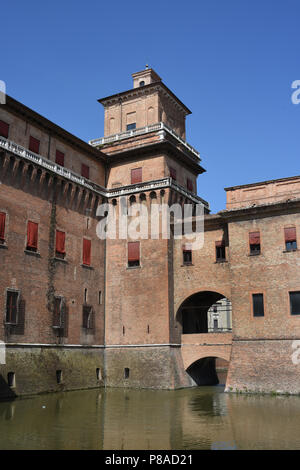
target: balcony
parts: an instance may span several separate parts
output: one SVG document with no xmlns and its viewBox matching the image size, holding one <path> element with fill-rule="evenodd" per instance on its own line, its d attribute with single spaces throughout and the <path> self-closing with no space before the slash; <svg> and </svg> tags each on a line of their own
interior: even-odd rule
<svg viewBox="0 0 300 470">
<path fill-rule="evenodd" d="M 200 153 L 183 139 L 179 136 L 168 126 L 162 122 L 154 124 L 140 128 L 126 131 L 116 134 L 105 137 L 100 138 L 91 140 L 89 142 L 90 145 L 96 147 L 134 137 L 150 133 L 157 131 L 165 131 L 170 135 L 179 143 L 186 149 L 193 154 L 197 161 L 201 161 L 200 157 Z"/>
</svg>

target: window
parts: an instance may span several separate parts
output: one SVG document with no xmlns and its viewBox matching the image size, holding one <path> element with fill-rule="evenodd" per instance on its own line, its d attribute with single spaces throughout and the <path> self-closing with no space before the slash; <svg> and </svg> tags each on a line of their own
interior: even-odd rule
<svg viewBox="0 0 300 470">
<path fill-rule="evenodd" d="M 82 164 L 81 167 L 81 176 L 82 176 L 87 179 L 89 179 L 89 166 L 88 166 L 84 164 Z"/>
<path fill-rule="evenodd" d="M 62 370 L 56 370 L 56 378 L 57 384 L 61 384 L 62 382 Z"/>
<path fill-rule="evenodd" d="M 30 221 L 28 221 L 27 230 L 27 241 L 26 250 L 37 252 L 38 244 L 38 224 Z"/>
<path fill-rule="evenodd" d="M 64 298 L 60 296 L 56 296 L 54 299 L 53 323 L 53 327 L 58 329 L 62 329 L 64 326 L 65 321 L 65 317 L 64 313 L 65 311 L 64 307 L 65 303 Z"/>
<path fill-rule="evenodd" d="M 15 377 L 15 373 L 13 372 L 8 372 L 7 377 L 7 382 L 9 387 L 14 388 L 15 388 L 16 384 Z"/>
<path fill-rule="evenodd" d="M 140 266 L 140 242 L 129 242 L 128 245 L 128 267 Z"/>
<path fill-rule="evenodd" d="M 213 327 L 214 331 L 218 330 L 218 320 L 219 319 L 215 318 L 213 320 Z"/>
<path fill-rule="evenodd" d="M 0 242 L 2 245 L 5 241 L 5 228 L 6 214 L 4 213 L 0 213 Z"/>
<path fill-rule="evenodd" d="M 65 257 L 66 252 L 65 249 L 65 232 L 64 232 L 57 230 L 56 233 L 56 249 L 55 256 L 58 258 L 64 259 Z"/>
<path fill-rule="evenodd" d="M 192 253 L 191 244 L 187 244 L 183 245 L 183 264 L 186 265 L 191 265 L 192 263 Z"/>
<path fill-rule="evenodd" d="M 249 234 L 250 253 L 252 255 L 259 255 L 261 251 L 260 238 L 260 232 L 252 232 L 250 233 Z"/>
<path fill-rule="evenodd" d="M 82 310 L 83 316 L 82 323 L 82 327 L 86 329 L 93 329 L 93 311 L 92 307 L 87 305 L 83 305 L 83 312 Z"/>
<path fill-rule="evenodd" d="M 215 242 L 216 252 L 216 260 L 217 262 L 221 262 L 226 260 L 226 255 L 225 244 L 224 240 L 219 241 Z"/>
<path fill-rule="evenodd" d="M 253 316 L 257 317 L 264 316 L 264 303 L 263 294 L 259 294 L 254 294 L 252 295 L 253 305 Z"/>
<path fill-rule="evenodd" d="M 91 240 L 83 238 L 83 264 L 89 266 L 91 265 Z"/>
<path fill-rule="evenodd" d="M 131 184 L 135 184 L 143 182 L 142 181 L 142 168 L 131 169 Z"/>
<path fill-rule="evenodd" d="M 1 120 L 0 121 L 0 136 L 5 137 L 3 138 L 8 138 L 9 132 L 9 124 L 8 124 L 5 122 Z"/>
<path fill-rule="evenodd" d="M 176 175 L 177 177 L 176 171 L 177 170 L 171 167 L 170 168 L 170 177 L 176 181 Z"/>
<path fill-rule="evenodd" d="M 55 161 L 58 165 L 63 166 L 64 166 L 64 153 L 63 153 L 58 150 L 56 150 L 56 159 Z"/>
<path fill-rule="evenodd" d="M 15 290 L 7 290 L 6 293 L 6 312 L 5 323 L 8 324 L 12 324 L 16 325 L 18 321 L 19 301 L 20 296 L 20 292 Z"/>
<path fill-rule="evenodd" d="M 296 228 L 294 227 L 284 228 L 285 238 L 286 251 L 293 251 L 297 250 L 296 230 Z"/>
<path fill-rule="evenodd" d="M 40 141 L 32 136 L 30 136 L 29 143 L 29 150 L 35 153 L 39 154 Z"/>
<path fill-rule="evenodd" d="M 132 124 L 127 124 L 126 128 L 127 132 L 128 130 L 132 130 L 136 129 L 136 123 L 130 123 Z"/>
<path fill-rule="evenodd" d="M 124 378 L 127 379 L 129 378 L 130 370 L 129 368 L 125 368 L 124 371 Z"/>
<path fill-rule="evenodd" d="M 289 292 L 290 302 L 290 311 L 291 315 L 300 315 L 300 291 L 296 291 L 294 292 Z"/>
<path fill-rule="evenodd" d="M 193 191 L 193 183 L 191 179 L 187 178 L 187 188 L 189 191 Z"/>
<path fill-rule="evenodd" d="M 139 84 L 140 87 L 145 85 L 145 81 L 140 81 Z"/>
</svg>

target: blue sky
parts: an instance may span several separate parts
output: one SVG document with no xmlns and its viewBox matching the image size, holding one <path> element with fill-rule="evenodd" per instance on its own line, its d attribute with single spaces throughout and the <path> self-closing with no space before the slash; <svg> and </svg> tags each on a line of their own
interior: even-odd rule
<svg viewBox="0 0 300 470">
<path fill-rule="evenodd" d="M 300 2 L 296 0 L 189 0 L 115 1 L 87 0 L 83 2 L 56 0 L 49 2 L 13 0 L 2 5 L 1 32 L 2 41 L 0 79 L 6 81 L 7 93 L 84 140 L 103 136 L 103 110 L 97 99 L 132 87 L 131 73 L 142 70 L 147 63 L 156 70 L 166 84 L 194 113 L 187 118 L 187 140 L 200 151 L 203 165 L 208 172 L 198 178 L 198 194 L 210 202 L 212 212 L 225 208 L 225 187 L 300 174 L 299 165 L 299 138 L 300 106 L 291 103 L 291 85 L 294 80 L 300 80 Z"/>
</svg>

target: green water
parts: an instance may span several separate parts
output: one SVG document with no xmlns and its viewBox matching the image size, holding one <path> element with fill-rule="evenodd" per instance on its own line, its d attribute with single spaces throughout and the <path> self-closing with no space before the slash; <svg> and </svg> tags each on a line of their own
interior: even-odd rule
<svg viewBox="0 0 300 470">
<path fill-rule="evenodd" d="M 172 391 L 113 389 L 69 392 L 46 395 L 0 403 L 0 449 L 105 449 L 109 450 L 134 449 L 168 450 L 177 449 L 207 449 L 225 446 L 241 449 L 300 449 L 300 397 L 258 396 L 225 394 L 222 387 L 201 387 Z"/>
</svg>

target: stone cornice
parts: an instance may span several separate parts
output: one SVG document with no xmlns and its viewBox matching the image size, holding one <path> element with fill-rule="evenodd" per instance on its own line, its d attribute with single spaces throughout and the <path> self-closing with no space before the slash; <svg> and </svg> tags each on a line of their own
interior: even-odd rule
<svg viewBox="0 0 300 470">
<path fill-rule="evenodd" d="M 259 205 L 254 205 L 250 207 L 242 207 L 234 209 L 221 211 L 218 214 L 222 219 L 228 222 L 239 220 L 243 220 L 257 218 L 262 218 L 274 216 L 279 215 L 283 215 L 289 213 L 296 213 L 300 212 L 300 199 L 295 199 L 291 200 L 285 200 L 277 202 L 267 204 Z"/>
</svg>

